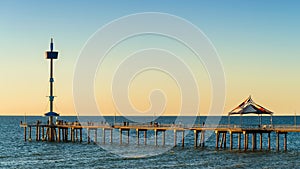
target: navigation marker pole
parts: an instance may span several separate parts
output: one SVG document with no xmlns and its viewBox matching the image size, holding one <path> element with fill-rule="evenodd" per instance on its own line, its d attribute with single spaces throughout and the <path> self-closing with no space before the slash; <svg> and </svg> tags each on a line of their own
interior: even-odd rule
<svg viewBox="0 0 300 169">
<path fill-rule="evenodd" d="M 49 141 L 54 141 L 54 134 L 56 133 L 55 128 L 53 122 L 53 116 L 59 116 L 59 114 L 55 113 L 53 110 L 53 101 L 54 103 L 53 88 L 54 81 L 53 74 L 53 61 L 54 59 L 58 59 L 58 53 L 57 51 L 53 51 L 53 47 L 54 47 L 53 43 L 53 39 L 51 37 L 50 50 L 51 51 L 46 51 L 46 59 L 50 59 L 50 81 L 49 79 L 50 85 L 50 93 L 49 97 L 50 107 L 50 111 L 44 114 L 49 117 L 48 121 L 48 125 L 49 125 L 47 130 L 48 140 Z"/>
</svg>

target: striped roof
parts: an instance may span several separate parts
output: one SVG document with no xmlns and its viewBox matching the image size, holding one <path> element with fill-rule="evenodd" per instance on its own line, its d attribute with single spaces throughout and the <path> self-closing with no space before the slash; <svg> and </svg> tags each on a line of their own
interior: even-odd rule
<svg viewBox="0 0 300 169">
<path fill-rule="evenodd" d="M 237 107 L 228 113 L 229 117 L 230 115 L 241 114 L 239 115 L 248 114 L 267 114 L 271 115 L 274 113 L 257 104 L 252 100 L 251 96 L 248 97 L 248 98 Z"/>
</svg>

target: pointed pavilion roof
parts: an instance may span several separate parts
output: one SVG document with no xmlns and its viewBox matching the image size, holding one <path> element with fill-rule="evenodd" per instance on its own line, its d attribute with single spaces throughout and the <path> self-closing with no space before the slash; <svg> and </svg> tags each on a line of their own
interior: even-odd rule
<svg viewBox="0 0 300 169">
<path fill-rule="evenodd" d="M 59 116 L 59 114 L 55 112 L 48 112 L 43 115 L 47 116 Z"/>
<path fill-rule="evenodd" d="M 271 115 L 274 113 L 257 104 L 252 100 L 251 95 L 248 98 L 237 107 L 228 113 L 229 117 L 230 115 L 241 114 L 239 115 L 248 114 L 266 114 Z"/>
</svg>

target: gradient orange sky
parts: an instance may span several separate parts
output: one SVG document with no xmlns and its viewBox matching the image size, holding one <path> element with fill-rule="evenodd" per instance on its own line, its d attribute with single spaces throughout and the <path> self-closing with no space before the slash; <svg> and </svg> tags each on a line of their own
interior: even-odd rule
<svg viewBox="0 0 300 169">
<path fill-rule="evenodd" d="M 44 2 L 28 2 L 0 1 L 0 55 L 1 59 L 0 74 L 1 80 L 0 115 L 36 115 L 41 116 L 48 111 L 49 75 L 49 62 L 44 58 L 44 53 L 49 47 L 50 38 L 54 37 L 55 49 L 59 51 L 59 58 L 55 63 L 55 110 L 63 116 L 76 115 L 74 107 L 72 91 L 72 81 L 77 58 L 83 46 L 90 36 L 102 26 L 111 21 L 123 16 L 138 12 L 161 12 L 173 14 L 188 20 L 201 29 L 215 46 L 222 61 L 226 78 L 226 100 L 223 114 L 225 115 L 243 101 L 250 95 L 259 104 L 272 111 L 277 115 L 289 115 L 300 114 L 300 75 L 300 32 L 300 20 L 299 1 L 233 1 L 203 1 L 175 2 L 163 4 L 159 1 L 144 2 L 136 1 L 112 1 L 106 2 L 90 1 L 89 3 L 68 1 L 62 2 L 53 0 L 52 4 Z M 148 71 L 137 77 L 131 85 L 130 97 L 135 107 L 142 111 L 147 110 L 149 106 L 148 94 L 150 89 L 158 87 L 164 89 L 169 101 L 164 115 L 176 115 L 176 111 L 180 102 L 180 95 L 174 81 L 162 72 Z M 114 115 L 116 111 L 110 98 L 109 83 L 103 83 L 103 77 L 110 79 L 110 69 L 118 58 L 122 56 L 122 51 L 134 46 L 137 42 L 132 42 L 127 47 L 121 48 L 106 61 L 108 66 L 98 70 L 95 82 L 95 94 L 101 110 L 106 115 Z M 211 97 L 211 89 L 209 77 L 201 63 L 175 45 L 173 48 L 181 52 L 194 74 L 199 87 L 200 99 L 200 114 L 205 116 L 209 109 Z M 46 8 L 53 9 L 50 13 Z M 158 83 L 150 83 L 154 80 Z"/>
</svg>

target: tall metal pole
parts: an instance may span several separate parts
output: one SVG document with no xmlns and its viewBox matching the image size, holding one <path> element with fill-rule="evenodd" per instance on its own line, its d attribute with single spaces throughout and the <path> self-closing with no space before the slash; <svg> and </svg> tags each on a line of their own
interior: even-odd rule
<svg viewBox="0 0 300 169">
<path fill-rule="evenodd" d="M 53 40 L 51 37 L 50 50 L 51 51 L 47 51 L 46 54 L 46 59 L 49 59 L 50 61 L 50 81 L 49 79 L 50 87 L 50 93 L 49 97 L 50 107 L 50 111 L 44 115 L 49 116 L 48 123 L 48 140 L 50 141 L 54 141 L 55 127 L 53 123 L 53 116 L 59 116 L 59 114 L 55 113 L 53 109 L 53 104 L 54 100 L 53 91 L 54 80 L 53 75 L 53 60 L 58 58 L 58 52 L 54 51 L 53 50 Z"/>
<path fill-rule="evenodd" d="M 53 112 L 53 103 L 54 99 L 53 92 L 53 85 L 54 81 L 53 74 L 53 58 L 51 58 L 50 61 L 50 81 L 49 79 L 50 83 L 50 94 L 49 98 L 50 106 L 50 112 Z M 53 52 L 53 40 L 51 37 L 50 49 L 51 51 L 49 52 Z M 53 116 L 49 116 L 49 125 L 52 125 L 53 123 Z"/>
</svg>

